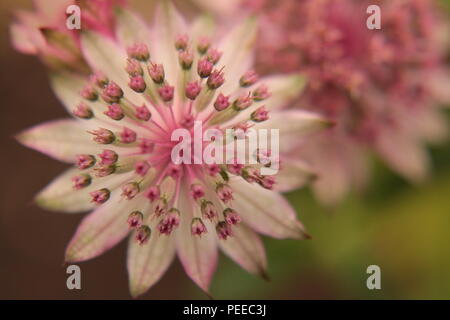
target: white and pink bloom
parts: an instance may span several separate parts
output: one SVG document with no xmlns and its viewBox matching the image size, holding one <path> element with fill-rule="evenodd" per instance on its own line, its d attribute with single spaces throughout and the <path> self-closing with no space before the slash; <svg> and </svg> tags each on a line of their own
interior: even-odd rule
<svg viewBox="0 0 450 320">
<path fill-rule="evenodd" d="M 218 247 L 249 272 L 264 276 L 266 272 L 266 259 L 263 245 L 257 233 L 277 238 L 303 238 L 308 237 L 294 210 L 278 192 L 296 188 L 313 176 L 306 165 L 298 159 L 285 156 L 300 136 L 327 126 L 328 122 L 308 111 L 281 109 L 303 88 L 303 78 L 299 75 L 259 77 L 253 71 L 253 46 L 256 34 L 256 19 L 250 19 L 234 27 L 222 36 L 217 36 L 213 22 L 202 16 L 189 25 L 168 2 L 164 2 L 157 10 L 151 29 L 130 11 L 117 10 L 115 37 L 109 37 L 97 32 L 83 32 L 80 39 L 81 54 L 95 73 L 87 79 L 67 72 L 52 74 L 53 89 L 74 119 L 57 120 L 29 129 L 18 136 L 19 141 L 56 159 L 77 165 L 56 179 L 37 196 L 37 203 L 46 208 L 70 213 L 93 210 L 82 222 L 66 250 L 66 262 L 79 262 L 96 257 L 130 235 L 127 262 L 132 296 L 139 296 L 159 280 L 177 253 L 187 274 L 206 292 L 217 263 Z M 280 156 L 281 170 L 277 176 L 262 176 L 259 169 L 265 164 L 248 165 L 232 164 L 175 164 L 171 158 L 172 148 L 178 143 L 171 140 L 171 133 L 180 128 L 192 129 L 193 123 L 200 121 L 205 129 L 240 128 L 244 131 L 250 129 L 280 128 Z M 270 150 L 259 152 L 258 157 L 267 161 Z"/>
<path fill-rule="evenodd" d="M 448 50 L 449 28 L 440 15 L 437 0 L 382 0 L 372 1 L 350 0 L 253 0 L 215 1 L 191 0 L 227 19 L 249 9 L 260 17 L 260 28 L 257 43 L 256 69 L 261 73 L 280 72 L 300 72 L 308 77 L 306 89 L 292 106 L 318 112 L 336 123 L 334 127 L 309 138 L 299 145 L 305 160 L 309 162 L 318 175 L 313 187 L 318 198 L 328 204 L 334 204 L 353 188 L 360 189 L 367 183 L 370 173 L 368 161 L 369 152 L 375 152 L 395 171 L 414 183 L 426 179 L 430 165 L 425 144 L 439 142 L 447 136 L 447 123 L 441 113 L 441 106 L 449 101 L 450 72 L 445 61 Z M 366 23 L 368 5 L 377 4 L 381 9 L 381 30 L 367 30 Z"/>
</svg>

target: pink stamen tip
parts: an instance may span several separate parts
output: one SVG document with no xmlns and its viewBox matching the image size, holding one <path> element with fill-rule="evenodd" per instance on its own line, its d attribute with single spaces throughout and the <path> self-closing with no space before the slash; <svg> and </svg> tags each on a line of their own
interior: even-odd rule
<svg viewBox="0 0 450 320">
<path fill-rule="evenodd" d="M 100 88 L 102 88 L 107 85 L 109 81 L 107 77 L 100 71 L 98 71 L 96 72 L 90 76 L 90 82 L 96 85 Z"/>
<path fill-rule="evenodd" d="M 81 97 L 82 97 L 87 100 L 93 101 L 97 100 L 98 96 L 98 94 L 93 85 L 91 84 L 87 84 L 80 92 Z"/>
<path fill-rule="evenodd" d="M 201 36 L 198 41 L 197 48 L 198 52 L 203 55 L 204 54 L 206 53 L 210 46 L 210 39 L 207 37 Z"/>
<path fill-rule="evenodd" d="M 128 200 L 130 200 L 132 199 L 138 194 L 140 190 L 139 185 L 137 182 L 131 182 L 122 186 L 122 194 L 120 194 Z"/>
<path fill-rule="evenodd" d="M 143 121 L 147 121 L 151 119 L 151 113 L 148 108 L 144 105 L 141 106 L 136 108 L 135 116 L 139 119 Z"/>
<path fill-rule="evenodd" d="M 156 200 L 160 198 L 160 188 L 157 186 L 153 186 L 149 188 L 146 194 L 146 196 L 152 203 Z"/>
<path fill-rule="evenodd" d="M 150 56 L 148 48 L 146 44 L 142 43 L 135 43 L 135 44 L 127 48 L 127 52 L 129 57 L 140 61 L 146 61 L 148 60 Z"/>
<path fill-rule="evenodd" d="M 114 82 L 110 81 L 104 88 L 102 93 L 102 97 L 105 102 L 109 103 L 118 102 L 123 96 L 123 92 L 121 88 Z"/>
<path fill-rule="evenodd" d="M 160 84 L 164 82 L 165 77 L 165 73 L 163 65 L 159 64 L 154 64 L 152 62 L 148 68 L 149 75 L 156 84 Z"/>
<path fill-rule="evenodd" d="M 228 208 L 224 210 L 223 214 L 226 222 L 230 225 L 235 225 L 241 222 L 241 218 L 236 211 L 230 208 Z"/>
<path fill-rule="evenodd" d="M 108 106 L 108 110 L 103 113 L 106 115 L 110 118 L 118 121 L 124 118 L 124 113 L 122 108 L 119 104 L 115 103 Z"/>
<path fill-rule="evenodd" d="M 192 184 L 190 187 L 191 195 L 195 201 L 196 201 L 204 197 L 205 193 L 204 187 L 202 185 L 198 184 Z"/>
<path fill-rule="evenodd" d="M 82 102 L 80 102 L 72 112 L 73 115 L 79 118 L 84 119 L 91 119 L 94 115 L 92 109 L 84 103 Z"/>
<path fill-rule="evenodd" d="M 210 61 L 205 58 L 201 58 L 203 59 L 200 59 L 197 65 L 197 69 L 198 75 L 202 78 L 206 78 L 210 76 L 213 69 L 213 65 Z"/>
<path fill-rule="evenodd" d="M 110 192 L 108 189 L 104 188 L 89 193 L 92 198 L 91 202 L 95 203 L 99 205 L 105 203 L 110 197 Z"/>
<path fill-rule="evenodd" d="M 263 84 L 262 85 L 257 88 L 257 89 L 253 91 L 253 99 L 256 101 L 261 101 L 266 99 L 270 97 L 271 95 L 267 86 L 268 85 Z"/>
<path fill-rule="evenodd" d="M 249 70 L 251 71 L 247 71 L 240 79 L 240 85 L 243 87 L 248 87 L 254 84 L 259 80 L 259 76 L 258 75 L 254 70 Z"/>
<path fill-rule="evenodd" d="M 207 233 L 207 229 L 201 218 L 196 217 L 192 219 L 191 228 L 191 234 L 193 235 L 200 236 L 205 233 Z"/>
<path fill-rule="evenodd" d="M 94 168 L 95 175 L 98 177 L 105 177 L 114 173 L 116 169 L 116 166 L 112 164 L 113 165 L 100 164 Z"/>
<path fill-rule="evenodd" d="M 276 182 L 276 181 L 275 177 L 271 175 L 266 175 L 268 176 L 262 176 L 259 181 L 259 184 L 266 189 L 272 190 Z"/>
<path fill-rule="evenodd" d="M 84 154 L 82 155 L 77 155 L 76 158 L 76 166 L 81 170 L 89 168 L 95 165 L 96 161 L 95 156 L 91 155 Z"/>
<path fill-rule="evenodd" d="M 208 87 L 212 90 L 214 90 L 218 88 L 223 84 L 225 80 L 223 75 L 223 71 L 221 70 L 214 70 L 210 75 L 208 78 L 207 83 Z"/>
<path fill-rule="evenodd" d="M 143 138 L 139 144 L 140 152 L 143 154 L 152 153 L 154 150 L 155 144 L 150 140 Z"/>
<path fill-rule="evenodd" d="M 251 114 L 251 120 L 255 122 L 261 122 L 265 121 L 269 119 L 269 113 L 265 106 L 261 106 Z"/>
<path fill-rule="evenodd" d="M 210 48 L 207 52 L 206 58 L 212 63 L 215 65 L 220 59 L 222 55 L 222 52 L 214 48 Z"/>
<path fill-rule="evenodd" d="M 217 96 L 215 103 L 214 101 L 214 107 L 218 112 L 222 111 L 229 107 L 230 103 L 229 100 L 229 96 L 226 96 L 221 93 Z"/>
<path fill-rule="evenodd" d="M 244 167 L 244 165 L 242 164 L 229 164 L 228 163 L 227 168 L 230 173 L 237 175 L 240 175 L 242 170 Z"/>
<path fill-rule="evenodd" d="M 189 114 L 188 115 L 184 115 L 181 121 L 180 120 L 180 125 L 185 128 L 191 128 L 194 124 L 194 120 L 195 120 L 193 115 Z"/>
<path fill-rule="evenodd" d="M 143 220 L 143 214 L 139 211 L 133 211 L 133 212 L 129 214 L 129 216 L 127 220 L 127 224 L 128 223 L 130 228 L 138 228 L 142 226 Z"/>
<path fill-rule="evenodd" d="M 143 74 L 143 70 L 139 62 L 133 59 L 128 59 L 127 61 L 126 72 L 131 76 L 142 76 Z"/>
<path fill-rule="evenodd" d="M 248 95 L 243 95 L 239 97 L 235 100 L 233 104 L 233 108 L 237 111 L 241 111 L 246 109 L 252 105 L 253 101 L 253 100 L 250 94 L 246 94 Z"/>
<path fill-rule="evenodd" d="M 163 101 L 168 102 L 172 100 L 174 95 L 174 87 L 167 84 L 164 85 L 158 89 L 158 92 Z"/>
<path fill-rule="evenodd" d="M 189 39 L 189 38 L 187 34 L 181 34 L 183 35 L 178 35 L 175 40 L 175 47 L 176 49 L 181 51 L 186 49 L 188 45 Z"/>
<path fill-rule="evenodd" d="M 220 200 L 221 200 L 225 203 L 227 203 L 233 200 L 233 192 L 231 188 L 231 187 L 226 184 L 219 183 L 216 188 L 216 192 Z"/>
<path fill-rule="evenodd" d="M 217 210 L 215 208 L 212 202 L 207 200 L 203 199 L 201 203 L 201 209 L 202 217 L 206 219 L 212 220 L 218 216 Z"/>
<path fill-rule="evenodd" d="M 163 215 L 167 212 L 167 205 L 168 207 L 167 199 L 164 197 L 160 197 L 156 203 L 155 204 L 154 209 L 154 213 L 156 217 L 159 217 Z"/>
<path fill-rule="evenodd" d="M 150 168 L 150 164 L 146 161 L 140 161 L 135 164 L 135 170 L 136 174 L 140 175 L 141 176 L 145 176 Z"/>
<path fill-rule="evenodd" d="M 159 223 L 157 227 L 159 231 L 161 234 L 170 235 L 174 228 L 178 227 L 180 222 L 180 215 L 179 211 L 175 208 L 171 208 L 168 213 Z"/>
<path fill-rule="evenodd" d="M 130 88 L 136 92 L 140 93 L 144 92 L 146 88 L 146 84 L 144 79 L 142 76 L 138 75 L 130 78 L 129 84 L 128 84 Z"/>
<path fill-rule="evenodd" d="M 151 228 L 146 225 L 141 225 L 141 226 L 137 228 L 135 236 L 136 241 L 140 244 L 138 245 L 142 245 L 146 244 L 149 240 L 151 235 Z"/>
<path fill-rule="evenodd" d="M 72 177 L 73 188 L 77 190 L 79 190 L 91 184 L 92 179 L 90 175 L 86 174 L 83 174 L 79 175 Z"/>
<path fill-rule="evenodd" d="M 212 164 L 210 165 L 206 165 L 206 169 L 208 173 L 210 176 L 215 177 L 221 171 L 220 167 L 216 164 Z"/>
<path fill-rule="evenodd" d="M 192 51 L 188 50 L 184 50 L 179 53 L 179 62 L 181 66 L 184 70 L 188 70 L 191 68 L 193 61 L 194 57 Z"/>
<path fill-rule="evenodd" d="M 114 133 L 107 129 L 102 128 L 92 131 L 88 132 L 93 135 L 94 135 L 93 140 L 98 143 L 101 144 L 110 144 L 114 142 L 115 141 L 115 137 Z"/>
<path fill-rule="evenodd" d="M 201 87 L 198 81 L 193 81 L 191 82 L 190 82 L 186 85 L 185 94 L 187 98 L 191 100 L 195 100 L 200 93 L 201 89 Z"/>
<path fill-rule="evenodd" d="M 137 138 L 137 136 L 136 132 L 131 129 L 124 127 L 124 129 L 120 132 L 119 137 L 120 135 L 120 142 L 127 144 L 135 142 Z"/>
<path fill-rule="evenodd" d="M 106 149 L 104 149 L 102 153 L 97 156 L 99 156 L 101 160 L 101 164 L 107 165 L 111 165 L 116 163 L 118 159 L 118 154 L 112 150 Z"/>
<path fill-rule="evenodd" d="M 170 164 L 170 165 L 167 171 L 167 175 L 173 178 L 174 179 L 176 179 L 180 177 L 182 173 L 182 168 L 180 165 Z"/>
<path fill-rule="evenodd" d="M 232 232 L 231 227 L 228 223 L 224 221 L 220 221 L 216 226 L 216 230 L 217 234 L 220 239 L 225 240 L 229 237 L 232 236 Z"/>
</svg>

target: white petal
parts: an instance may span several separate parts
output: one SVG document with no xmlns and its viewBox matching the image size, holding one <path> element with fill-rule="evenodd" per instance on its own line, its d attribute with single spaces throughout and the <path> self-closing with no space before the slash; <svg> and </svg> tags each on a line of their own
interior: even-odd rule
<svg viewBox="0 0 450 320">
<path fill-rule="evenodd" d="M 236 177 L 232 177 L 229 183 L 234 192 L 233 194 L 234 200 L 232 205 L 242 217 L 244 222 L 253 229 L 260 233 L 268 235 L 275 238 L 302 238 L 307 237 L 303 225 L 297 219 L 295 211 L 283 197 L 274 191 L 267 190 L 256 184 L 251 184 L 240 178 Z"/>
<path fill-rule="evenodd" d="M 267 278 L 266 270 L 267 266 L 266 256 L 264 246 L 259 236 L 249 228 L 242 224 L 240 224 L 232 228 L 233 235 L 225 240 L 220 240 L 219 243 L 220 248 L 232 259 L 248 272 L 259 275 L 265 278 Z"/>
</svg>

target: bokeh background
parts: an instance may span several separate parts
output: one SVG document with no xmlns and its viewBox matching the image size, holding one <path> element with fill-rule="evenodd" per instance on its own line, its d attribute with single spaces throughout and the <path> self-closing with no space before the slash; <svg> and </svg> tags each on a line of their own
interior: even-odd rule
<svg viewBox="0 0 450 320">
<path fill-rule="evenodd" d="M 223 255 L 211 287 L 212 296 L 220 299 L 449 299 L 450 295 L 450 141 L 443 145 L 430 149 L 434 165 L 433 175 L 421 186 L 412 186 L 391 172 L 374 157 L 375 178 L 365 193 L 351 195 L 340 205 L 332 209 L 325 208 L 316 202 L 308 190 L 301 190 L 286 195 L 298 211 L 300 218 L 313 236 L 313 240 L 303 241 L 265 239 L 269 264 L 270 282 L 266 282 L 245 272 Z M 125 259 L 127 246 L 124 242 L 99 258 L 80 264 L 82 272 L 82 289 L 70 291 L 66 287 L 66 268 L 62 265 L 64 250 L 84 214 L 57 214 L 40 209 L 32 203 L 33 196 L 66 166 L 19 145 L 14 139 L 15 134 L 37 123 L 67 116 L 50 90 L 45 69 L 37 58 L 20 54 L 12 49 L 9 42 L 8 25 L 12 17 L 11 12 L 18 8 L 31 8 L 31 0 L 2 0 L 0 6 L 1 46 L 0 101 L 1 105 L 0 126 L 0 165 L 2 169 L 0 176 L 0 299 L 129 299 Z M 175 262 L 160 282 L 141 298 L 150 299 L 184 299 L 207 298 L 185 275 L 179 263 Z M 382 290 L 368 290 L 366 286 L 366 268 L 371 264 L 380 265 L 382 274 Z M 450 0 L 442 0 L 450 14 Z"/>
</svg>

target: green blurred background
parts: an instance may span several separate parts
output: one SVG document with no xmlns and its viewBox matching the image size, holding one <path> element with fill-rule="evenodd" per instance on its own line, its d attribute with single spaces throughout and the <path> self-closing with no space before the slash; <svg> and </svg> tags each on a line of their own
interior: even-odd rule
<svg viewBox="0 0 450 320">
<path fill-rule="evenodd" d="M 450 298 L 450 142 L 430 149 L 434 165 L 433 175 L 421 186 L 412 186 L 391 172 L 374 157 L 374 179 L 364 194 L 351 195 L 335 209 L 325 208 L 316 202 L 308 190 L 300 190 L 287 195 L 314 239 L 305 241 L 264 239 L 267 251 L 271 281 L 267 282 L 245 272 L 226 257 L 222 256 L 211 289 L 212 296 L 218 299 L 444 299 Z M 83 215 L 66 216 L 47 212 L 28 204 L 28 200 L 57 173 L 63 170 L 64 166 L 32 151 L 18 146 L 10 137 L 24 128 L 41 121 L 64 116 L 64 112 L 49 89 L 44 69 L 35 57 L 27 57 L 15 52 L 9 47 L 7 29 L 11 10 L 18 7 L 30 7 L 30 1 L 2 0 L 1 5 L 1 52 L 2 63 L 1 96 L 11 102 L 2 106 L 1 129 L 2 144 L 10 153 L 9 158 L 2 157 L 2 167 L 11 165 L 10 158 L 15 159 L 15 169 L 4 174 L 1 192 L 2 216 L 0 220 L 0 299 L 65 298 L 128 298 L 124 243 L 97 259 L 82 264 L 83 288 L 80 292 L 71 292 L 65 288 L 66 273 L 61 263 L 65 246 Z M 142 298 L 186 299 L 207 297 L 183 273 L 178 261 L 157 285 Z M 381 267 L 381 290 L 368 290 L 366 286 L 366 267 L 374 264 Z M 37 119 L 33 114 L 33 104 L 45 102 L 46 108 Z M 17 84 L 35 91 L 40 99 L 21 93 Z M 24 75 L 19 82 L 10 82 L 17 73 Z M 450 0 L 444 0 L 445 4 L 450 14 Z M 450 111 L 447 115 L 450 124 Z"/>
</svg>

